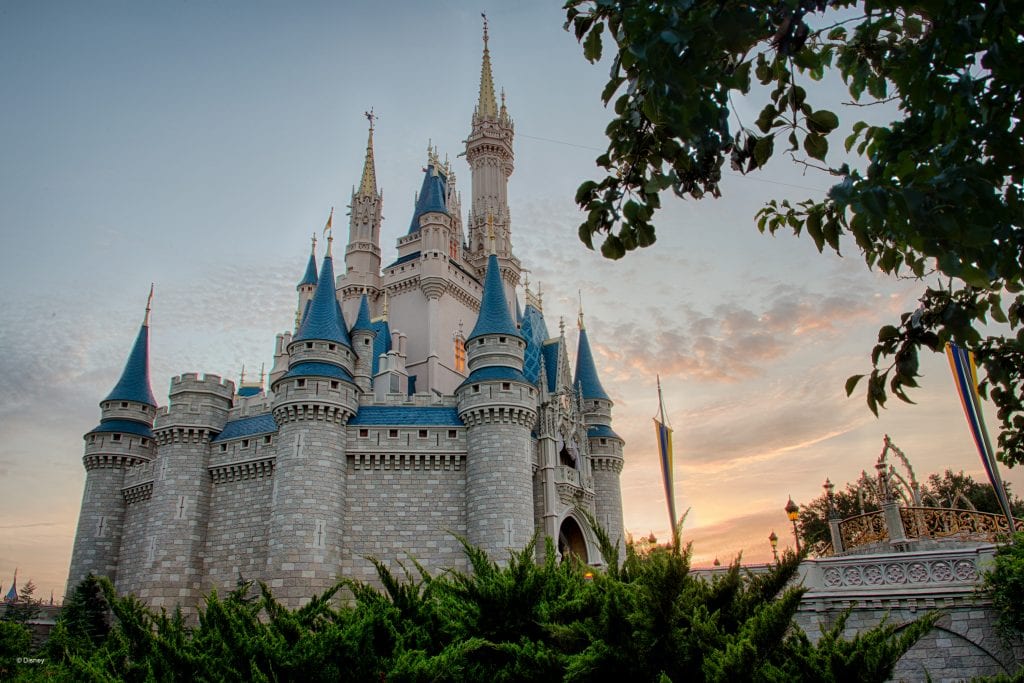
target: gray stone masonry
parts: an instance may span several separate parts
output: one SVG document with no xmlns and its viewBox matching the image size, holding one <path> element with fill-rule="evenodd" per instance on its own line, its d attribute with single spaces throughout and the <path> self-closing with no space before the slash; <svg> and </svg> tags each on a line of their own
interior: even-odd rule
<svg viewBox="0 0 1024 683">
<path fill-rule="evenodd" d="M 69 592 L 90 573 L 116 579 L 122 545 L 125 504 L 121 491 L 125 477 L 125 471 L 135 465 L 147 462 L 154 457 L 155 445 L 152 439 L 133 434 L 101 432 L 86 434 L 83 461 L 86 472 L 86 481 L 72 555 L 67 591 Z M 154 408 L 133 402 L 106 401 L 101 403 L 102 419 L 119 419 L 130 418 L 151 423 Z"/>
<path fill-rule="evenodd" d="M 146 550 L 138 596 L 152 606 L 171 608 L 180 603 L 187 615 L 193 613 L 205 590 L 203 563 L 211 489 L 208 467 L 211 438 L 223 429 L 234 392 L 234 384 L 215 375 L 186 374 L 172 379 L 169 406 L 159 411 L 154 427 L 159 453 L 154 463 L 154 478 L 148 518 L 148 538 L 151 545 Z"/>
</svg>

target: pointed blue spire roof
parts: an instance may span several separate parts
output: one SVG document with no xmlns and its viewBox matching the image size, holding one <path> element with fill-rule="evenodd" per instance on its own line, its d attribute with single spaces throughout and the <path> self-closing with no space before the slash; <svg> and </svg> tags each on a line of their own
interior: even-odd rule
<svg viewBox="0 0 1024 683">
<path fill-rule="evenodd" d="M 492 253 L 488 258 L 484 287 L 480 310 L 476 324 L 466 341 L 488 334 L 502 334 L 522 338 L 510 313 L 496 256 Z"/>
<path fill-rule="evenodd" d="M 446 204 L 447 188 L 447 179 L 443 172 L 438 169 L 435 164 L 431 162 L 426 169 L 422 185 L 416 203 L 408 234 L 413 234 L 419 230 L 419 220 L 422 215 L 431 212 L 438 212 L 449 215 Z"/>
<path fill-rule="evenodd" d="M 586 399 L 599 399 L 610 400 L 600 382 L 589 343 L 585 327 L 581 327 L 580 329 L 574 385 L 580 386 L 582 395 Z"/>
<path fill-rule="evenodd" d="M 352 332 L 359 331 L 373 331 L 367 295 L 364 292 L 361 298 L 360 305 L 356 320 L 352 327 Z"/>
<path fill-rule="evenodd" d="M 335 293 L 335 282 L 332 258 L 329 251 L 323 261 L 316 288 L 308 310 L 295 336 L 292 341 L 320 340 L 333 341 L 347 346 L 351 346 L 345 323 L 341 315 Z"/>
<path fill-rule="evenodd" d="M 103 401 L 133 401 L 156 407 L 156 401 L 151 390 L 149 374 L 148 353 L 148 343 L 149 329 L 148 325 L 149 309 L 147 305 L 146 318 L 139 331 L 119 381 Z"/>
<path fill-rule="evenodd" d="M 318 282 L 317 270 L 315 256 L 315 240 L 314 242 L 314 246 L 311 252 L 303 278 L 298 284 L 297 287 L 301 287 L 307 285 L 311 285 L 316 286 Z"/>
</svg>

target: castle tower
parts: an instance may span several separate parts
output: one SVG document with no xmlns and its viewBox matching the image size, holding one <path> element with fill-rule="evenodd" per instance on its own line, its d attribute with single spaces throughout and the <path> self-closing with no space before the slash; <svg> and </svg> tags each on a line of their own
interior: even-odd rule
<svg viewBox="0 0 1024 683">
<path fill-rule="evenodd" d="M 346 247 L 345 258 L 346 271 L 338 281 L 344 315 L 349 321 L 356 315 L 360 302 L 360 297 L 364 292 L 368 295 L 370 302 L 375 304 L 381 293 L 381 260 L 380 235 L 382 216 L 382 193 L 378 191 L 376 179 L 373 143 L 374 122 L 376 118 L 371 110 L 365 114 L 369 121 L 369 130 L 363 169 L 359 187 L 353 190 L 351 202 L 349 206 L 350 214 L 349 241 Z"/>
<path fill-rule="evenodd" d="M 154 607 L 172 608 L 180 603 L 188 614 L 210 588 L 205 575 L 203 561 L 212 484 L 209 472 L 211 440 L 224 429 L 235 392 L 234 382 L 217 376 L 187 373 L 171 379 L 168 406 L 158 412 L 154 426 L 158 450 L 154 464 L 153 485 L 147 522 L 147 546 L 138 596 Z"/>
<path fill-rule="evenodd" d="M 316 246 L 316 237 L 314 233 L 312 237 L 312 244 L 310 256 L 303 277 L 298 284 L 296 288 L 298 293 L 298 300 L 295 319 L 295 329 L 297 329 L 306 313 L 309 304 L 312 299 L 317 283 L 317 269 L 315 256 Z"/>
<path fill-rule="evenodd" d="M 472 171 L 472 196 L 469 220 L 469 260 L 482 275 L 493 242 L 505 287 L 506 301 L 513 301 L 522 266 L 512 253 L 511 234 L 511 218 L 508 203 L 508 181 L 514 169 L 513 137 L 514 125 L 508 114 L 502 93 L 500 109 L 496 101 L 488 43 L 489 37 L 485 17 L 483 39 L 484 43 L 478 102 L 472 118 L 471 131 L 466 141 L 466 157 Z"/>
<path fill-rule="evenodd" d="M 466 341 L 469 376 L 456 391 L 459 416 L 467 427 L 466 500 L 467 537 L 470 542 L 484 549 L 498 562 L 506 560 L 508 550 L 522 549 L 534 535 L 534 510 L 532 476 L 533 448 L 531 433 L 536 418 L 537 390 L 522 373 L 525 343 L 511 317 L 496 256 L 492 253 L 488 258 L 482 303 L 476 325 Z"/>
<path fill-rule="evenodd" d="M 377 331 L 371 320 L 367 296 L 364 292 L 360 300 L 360 306 L 356 320 L 351 329 L 351 341 L 357 357 L 355 365 L 354 379 L 361 392 L 365 394 L 371 392 L 371 381 L 373 373 L 373 365 L 375 353 L 375 339 L 377 335 Z"/>
<path fill-rule="evenodd" d="M 331 240 L 328 236 L 328 246 L 309 311 L 288 347 L 289 370 L 274 383 L 273 417 L 278 427 L 277 450 L 268 534 L 267 569 L 275 595 L 287 606 L 295 607 L 334 584 L 341 564 L 342 521 L 345 505 L 346 440 L 345 425 L 358 409 L 358 389 L 351 374 L 356 360 L 335 293 Z"/>
<path fill-rule="evenodd" d="M 579 318 L 579 335 L 574 384 L 582 400 L 582 408 L 587 428 L 587 439 L 589 443 L 595 495 L 595 511 L 597 520 L 605 529 L 611 539 L 623 547 L 625 542 L 621 495 L 620 477 L 623 466 L 623 440 L 611 428 L 611 411 L 613 403 L 599 381 L 581 310 Z"/>
<path fill-rule="evenodd" d="M 156 451 L 152 427 L 157 404 L 150 388 L 148 352 L 150 304 L 152 299 L 152 287 L 144 319 L 120 378 L 113 389 L 100 404 L 101 420 L 99 425 L 86 434 L 83 462 L 86 472 L 86 480 L 72 555 L 67 588 L 69 592 L 90 573 L 116 579 L 126 504 L 122 495 L 125 469 L 152 460 Z"/>
</svg>

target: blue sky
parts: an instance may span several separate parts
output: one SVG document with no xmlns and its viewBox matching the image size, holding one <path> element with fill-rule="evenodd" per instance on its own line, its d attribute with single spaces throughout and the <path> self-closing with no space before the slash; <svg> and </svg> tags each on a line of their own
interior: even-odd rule
<svg viewBox="0 0 1024 683">
<path fill-rule="evenodd" d="M 981 473 L 943 358 L 926 358 L 918 406 L 895 405 L 876 421 L 859 398 L 844 398 L 843 379 L 865 369 L 878 326 L 914 306 L 915 286 L 870 272 L 848 244 L 849 257 L 819 256 L 809 240 L 758 235 L 752 216 L 769 198 L 820 196 L 829 181 L 780 161 L 754 179 L 727 174 L 721 200 L 665 200 L 655 247 L 613 264 L 586 250 L 574 237 L 580 216 L 571 200 L 579 183 L 593 176 L 609 115 L 598 102 L 608 66 L 587 64 L 572 36 L 563 31 L 559 2 L 304 3 L 226 2 L 10 2 L 0 5 L 0 150 L 0 482 L 0 584 L 6 585 L 16 565 L 47 594 L 63 587 L 82 489 L 81 436 L 99 420 L 98 400 L 113 386 L 137 330 L 150 281 L 156 283 L 151 349 L 154 394 L 163 402 L 171 375 L 198 370 L 237 378 L 241 366 L 270 365 L 275 333 L 288 329 L 312 231 L 319 231 L 332 205 L 341 213 L 361 169 L 368 107 L 379 115 L 375 136 L 378 180 L 384 194 L 384 258 L 408 221 L 429 141 L 453 159 L 460 186 L 468 189 L 469 173 L 460 153 L 480 79 L 480 11 L 489 13 L 495 82 L 505 88 L 516 127 L 516 170 L 510 185 L 514 249 L 542 285 L 549 330 L 563 317 L 574 349 L 577 290 L 581 290 L 590 338 L 605 387 L 615 401 L 615 429 L 627 439 L 623 486 L 627 529 L 666 536 L 667 526 L 650 419 L 656 412 L 655 374 L 661 373 L 676 443 L 678 508 L 691 510 L 687 526 L 698 564 L 720 559 L 766 560 L 771 529 L 788 541 L 782 507 L 790 494 L 800 502 L 816 496 L 826 475 L 841 483 L 872 467 L 887 432 L 912 459 L 920 476 L 947 467 Z M 752 121 L 757 108 L 740 101 L 739 116 Z M 1006 479 L 1024 487 L 1024 476 L 1012 471 Z"/>
</svg>

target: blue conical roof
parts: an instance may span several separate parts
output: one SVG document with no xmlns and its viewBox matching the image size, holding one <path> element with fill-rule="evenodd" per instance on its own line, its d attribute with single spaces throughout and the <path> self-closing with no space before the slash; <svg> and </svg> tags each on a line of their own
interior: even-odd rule
<svg viewBox="0 0 1024 683">
<path fill-rule="evenodd" d="M 148 360 L 148 325 L 143 324 L 140 329 L 119 381 L 104 401 L 133 401 L 156 407 L 156 402 L 150 387 Z"/>
<path fill-rule="evenodd" d="M 321 340 L 332 341 L 351 347 L 345 323 L 341 315 L 335 293 L 335 282 L 332 257 L 328 255 L 324 259 L 315 291 L 308 310 L 295 336 L 292 341 Z"/>
<path fill-rule="evenodd" d="M 423 182 L 416 203 L 408 234 L 413 234 L 419 230 L 419 220 L 422 215 L 431 212 L 439 212 L 449 216 L 446 204 L 447 188 L 447 180 L 445 175 L 431 163 L 425 171 Z"/>
<path fill-rule="evenodd" d="M 488 258 L 484 287 L 480 310 L 476 324 L 467 341 L 483 335 L 498 334 L 521 337 L 510 313 L 496 256 L 492 253 Z"/>
<path fill-rule="evenodd" d="M 361 298 L 358 314 L 355 322 L 352 327 L 352 332 L 358 331 L 373 331 L 367 295 L 364 293 Z"/>
<path fill-rule="evenodd" d="M 303 278 L 298 284 L 297 287 L 301 287 L 307 285 L 311 285 L 316 286 L 318 282 L 317 270 L 316 266 L 315 253 L 311 252 Z"/>
<path fill-rule="evenodd" d="M 580 387 L 584 399 L 598 399 L 611 400 L 600 383 L 585 328 L 580 328 L 576 368 L 574 384 Z"/>
</svg>

